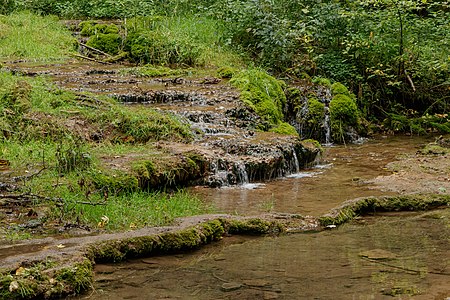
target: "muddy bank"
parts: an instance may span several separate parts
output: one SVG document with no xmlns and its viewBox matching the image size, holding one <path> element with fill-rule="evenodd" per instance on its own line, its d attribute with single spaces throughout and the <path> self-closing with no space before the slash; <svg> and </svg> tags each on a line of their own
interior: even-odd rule
<svg viewBox="0 0 450 300">
<path fill-rule="evenodd" d="M 269 234 L 296 233 L 321 230 L 349 220 L 357 215 L 386 211 L 420 210 L 429 209 L 450 205 L 450 197 L 440 195 L 372 198 L 356 200 L 339 208 L 319 219 L 289 214 L 269 214 L 264 216 L 243 218 L 226 215 L 217 215 L 203 216 L 180 219 L 177 225 L 157 228 L 146 228 L 128 232 L 63 239 L 48 238 L 26 241 L 18 245 L 10 245 L 2 249 L 3 256 L 0 283 L 0 295 L 7 299 L 55 298 L 74 293 L 78 293 L 91 287 L 93 267 L 96 262 L 117 262 L 130 258 L 189 251 L 232 234 Z M 24 254 L 11 255 L 19 249 L 29 252 Z"/>
</svg>

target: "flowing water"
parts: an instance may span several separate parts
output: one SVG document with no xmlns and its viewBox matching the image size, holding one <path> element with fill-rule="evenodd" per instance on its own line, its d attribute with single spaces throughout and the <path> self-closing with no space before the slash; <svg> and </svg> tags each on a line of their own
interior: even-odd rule
<svg viewBox="0 0 450 300">
<path fill-rule="evenodd" d="M 450 208 L 428 212 L 387 213 L 361 218 L 332 230 L 312 233 L 294 234 L 275 237 L 251 237 L 233 236 L 190 253 L 136 259 L 120 264 L 96 265 L 94 290 L 77 299 L 305 299 L 392 299 L 394 295 L 399 299 L 448 299 L 450 295 Z M 199 195 L 223 211 L 249 214 L 269 210 L 320 215 L 347 199 L 366 195 L 387 194 L 363 183 L 364 180 L 388 173 L 384 166 L 398 155 L 414 152 L 426 140 L 414 138 L 397 137 L 388 139 L 382 138 L 360 145 L 339 146 L 327 148 L 325 155 L 326 165 L 296 174 L 288 178 L 236 188 L 206 189 L 194 189 Z"/>
<path fill-rule="evenodd" d="M 385 167 L 387 163 L 393 161 L 396 156 L 406 153 L 413 153 L 422 145 L 428 141 L 424 138 L 399 137 L 386 138 L 380 137 L 362 144 L 354 144 L 343 146 L 326 147 L 322 163 L 308 170 L 296 173 L 284 178 L 266 182 L 246 184 L 238 186 L 215 189 L 199 187 L 192 188 L 190 191 L 197 195 L 207 203 L 212 204 L 219 212 L 252 215 L 268 211 L 297 213 L 318 216 L 327 212 L 346 200 L 366 196 L 372 196 L 387 195 L 388 193 L 377 189 L 365 181 L 381 175 L 386 175 L 390 173 Z"/>
<path fill-rule="evenodd" d="M 422 213 L 387 214 L 361 219 L 333 230 L 309 234 L 298 234 L 275 237 L 256 238 L 232 237 L 192 253 L 139 259 L 116 265 L 100 265 L 96 267 L 95 291 L 88 295 L 82 295 L 80 299 L 284 299 L 392 299 L 392 295 L 404 299 L 447 299 L 450 295 L 450 253 L 449 249 L 450 229 L 450 209 Z"/>
</svg>

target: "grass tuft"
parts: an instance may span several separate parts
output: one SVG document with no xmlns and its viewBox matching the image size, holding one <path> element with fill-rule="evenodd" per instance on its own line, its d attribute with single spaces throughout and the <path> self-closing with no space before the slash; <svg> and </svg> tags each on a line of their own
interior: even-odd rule
<svg viewBox="0 0 450 300">
<path fill-rule="evenodd" d="M 59 21 L 56 17 L 50 16 L 41 17 L 29 12 L 19 12 L 6 16 L 0 15 L 0 58 L 6 60 L 25 59 L 31 61 L 47 61 L 62 60 L 67 58 L 69 54 L 75 50 L 76 41 L 71 34 Z"/>
</svg>

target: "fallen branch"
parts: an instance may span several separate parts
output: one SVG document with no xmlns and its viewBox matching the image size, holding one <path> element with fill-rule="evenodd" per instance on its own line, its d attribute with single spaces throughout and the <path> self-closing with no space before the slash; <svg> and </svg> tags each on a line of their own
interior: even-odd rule
<svg viewBox="0 0 450 300">
<path fill-rule="evenodd" d="M 107 53 L 93 47 L 87 45 L 83 43 L 79 42 L 80 45 L 88 49 L 101 54 L 109 57 L 113 57 L 111 55 Z"/>
<path fill-rule="evenodd" d="M 9 199 L 13 200 L 7 202 L 14 203 L 27 203 L 36 200 L 41 200 L 50 202 L 54 202 L 58 206 L 62 206 L 64 203 L 64 199 L 60 198 L 54 198 L 42 196 L 30 193 L 23 193 L 21 194 L 0 194 L 0 199 Z"/>
<path fill-rule="evenodd" d="M 86 56 L 85 56 L 78 54 L 72 54 L 72 56 L 73 56 L 87 60 L 95 62 L 102 64 L 112 64 L 104 61 L 97 60 Z"/>
<path fill-rule="evenodd" d="M 416 89 L 415 86 L 411 78 L 407 72 L 405 68 L 404 72 L 407 78 L 409 83 L 415 93 Z"/>
<path fill-rule="evenodd" d="M 10 179 L 14 182 L 16 182 L 24 180 L 28 180 L 38 175 L 44 170 L 46 169 L 44 166 L 43 168 L 36 172 L 31 174 L 21 176 L 17 176 Z"/>
<path fill-rule="evenodd" d="M 80 201 L 75 202 L 78 204 L 89 205 L 94 206 L 105 205 L 107 204 L 106 201 L 98 202 L 94 202 Z"/>
<path fill-rule="evenodd" d="M 428 273 L 432 274 L 449 276 L 450 274 L 450 273 L 443 272 L 425 271 L 411 269 L 391 264 L 377 260 L 371 259 L 366 257 L 362 257 L 362 258 L 374 263 L 376 263 L 393 268 L 402 270 L 406 272 L 418 274 L 423 273 Z"/>
</svg>

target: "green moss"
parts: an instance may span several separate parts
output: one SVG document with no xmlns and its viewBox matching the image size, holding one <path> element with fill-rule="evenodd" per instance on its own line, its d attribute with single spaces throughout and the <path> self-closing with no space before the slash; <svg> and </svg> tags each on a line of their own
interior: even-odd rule
<svg viewBox="0 0 450 300">
<path fill-rule="evenodd" d="M 299 136 L 298 132 L 297 131 L 293 126 L 285 122 L 281 122 L 280 124 L 270 129 L 270 132 L 273 132 L 285 135 L 292 135 Z"/>
<path fill-rule="evenodd" d="M 380 197 L 371 197 L 349 201 L 345 203 L 340 207 L 334 210 L 330 213 L 319 218 L 319 222 L 324 226 L 341 224 L 351 220 L 357 216 L 369 213 L 388 211 L 403 211 L 426 210 L 446 205 L 450 205 L 450 195 L 408 195 L 406 196 Z"/>
<path fill-rule="evenodd" d="M 222 67 L 218 69 L 216 73 L 217 73 L 217 77 L 218 76 L 221 78 L 232 78 L 234 74 L 238 73 L 237 72 L 237 69 L 230 67 Z"/>
<path fill-rule="evenodd" d="M 426 155 L 444 155 L 450 152 L 450 150 L 447 148 L 442 147 L 436 144 L 427 144 L 423 149 L 419 150 L 420 153 Z"/>
<path fill-rule="evenodd" d="M 301 108 L 303 104 L 303 95 L 302 91 L 298 88 L 294 87 L 290 87 L 285 90 L 285 93 L 287 101 L 292 109 L 296 112 L 301 109 Z"/>
<path fill-rule="evenodd" d="M 320 85 L 327 87 L 330 87 L 331 85 L 331 83 L 329 79 L 327 78 L 325 78 L 318 76 L 312 78 L 312 82 L 315 84 Z"/>
<path fill-rule="evenodd" d="M 228 226 L 228 233 L 233 234 L 244 234 L 257 235 L 273 233 L 279 233 L 285 231 L 284 227 L 278 223 L 273 221 L 268 221 L 261 219 L 252 219 L 248 220 L 235 220 L 229 221 Z"/>
<path fill-rule="evenodd" d="M 99 34 L 118 34 L 119 32 L 119 27 L 113 24 L 98 24 L 93 21 L 84 21 L 79 24 L 80 31 L 81 30 L 80 34 L 83 36 L 91 36 Z"/>
<path fill-rule="evenodd" d="M 118 194 L 126 192 L 132 192 L 137 190 L 139 186 L 138 180 L 135 176 L 125 173 L 117 171 L 109 173 L 99 171 L 95 171 L 90 173 L 89 180 L 97 189 L 110 191 L 111 193 Z"/>
<path fill-rule="evenodd" d="M 306 117 L 309 127 L 311 127 L 317 130 L 322 126 L 325 115 L 325 104 L 321 102 L 316 98 L 310 98 L 307 103 L 308 107 L 308 112 Z"/>
<path fill-rule="evenodd" d="M 339 94 L 334 96 L 329 105 L 330 111 L 330 119 L 331 125 L 332 137 L 334 141 L 344 141 L 345 139 L 344 133 L 348 130 L 349 127 L 355 127 L 358 125 L 359 111 L 356 104 L 354 100 L 347 96 L 343 94 Z"/>
<path fill-rule="evenodd" d="M 331 92 L 333 96 L 338 95 L 344 95 L 350 97 L 351 97 L 351 95 L 347 88 L 342 84 L 338 82 L 337 82 L 331 85 Z"/>
<path fill-rule="evenodd" d="M 121 49 L 122 43 L 122 39 L 120 35 L 116 33 L 98 33 L 96 34 L 91 36 L 87 42 L 86 44 L 89 46 L 105 52 L 109 54 L 114 55 L 118 54 L 119 50 Z"/>
<path fill-rule="evenodd" d="M 129 239 L 104 242 L 95 245 L 89 248 L 88 253 L 88 257 L 97 262 L 117 262 L 129 258 L 146 256 L 154 254 L 158 254 L 190 250 L 195 249 L 202 245 L 221 239 L 225 231 L 224 223 L 217 219 L 183 230 L 175 232 L 170 232 L 152 236 L 133 238 Z"/>
<path fill-rule="evenodd" d="M 130 69 L 123 71 L 124 73 L 131 74 L 142 77 L 162 77 L 171 76 L 186 75 L 193 71 L 191 70 L 193 69 L 174 69 L 162 66 L 145 65 L 145 66 Z"/>
<path fill-rule="evenodd" d="M 79 262 L 69 267 L 63 268 L 55 273 L 55 278 L 60 286 L 63 288 L 64 294 L 74 293 L 79 293 L 91 287 L 93 282 L 93 267 L 92 262 L 88 259 L 84 258 L 82 262 Z"/>
<path fill-rule="evenodd" d="M 251 69 L 253 70 L 247 70 L 235 75 L 230 81 L 231 84 L 240 89 L 241 93 L 240 99 L 266 121 L 273 125 L 278 125 L 283 119 L 283 110 L 286 104 L 286 97 L 283 90 L 285 84 L 261 70 Z"/>
</svg>

